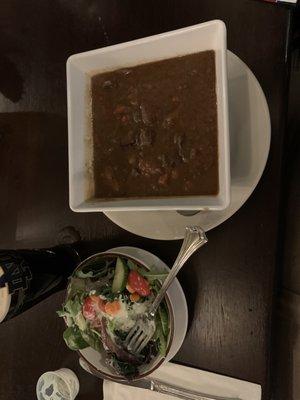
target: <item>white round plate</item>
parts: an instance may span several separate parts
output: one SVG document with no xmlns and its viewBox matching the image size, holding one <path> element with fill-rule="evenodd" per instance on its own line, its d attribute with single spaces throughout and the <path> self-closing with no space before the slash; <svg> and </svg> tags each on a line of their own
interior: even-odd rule
<svg viewBox="0 0 300 400">
<path fill-rule="evenodd" d="M 230 217 L 242 206 L 252 193 L 259 181 L 265 167 L 269 152 L 271 133 L 270 117 L 267 103 L 261 87 L 254 75 L 244 62 L 228 50 L 228 85 L 231 167 L 231 201 L 229 207 L 221 211 L 202 211 L 192 216 L 184 216 L 174 211 L 133 211 L 127 212 L 123 211 L 105 212 L 106 216 L 119 226 L 137 235 L 160 240 L 171 240 L 183 238 L 186 225 L 198 225 L 207 231 L 219 225 Z"/>
<path fill-rule="evenodd" d="M 182 288 L 177 278 L 176 278 L 167 291 L 174 311 L 174 332 L 173 341 L 169 353 L 168 353 L 164 362 L 170 361 L 177 353 L 182 345 L 187 331 L 188 319 L 188 310 L 185 296 Z M 133 247 L 124 246 L 122 247 L 118 247 L 107 250 L 109 252 L 117 253 L 130 256 L 134 258 L 138 261 L 149 266 L 155 266 L 158 271 L 163 272 L 169 272 L 170 270 L 168 266 L 154 254 L 142 249 Z"/>
</svg>

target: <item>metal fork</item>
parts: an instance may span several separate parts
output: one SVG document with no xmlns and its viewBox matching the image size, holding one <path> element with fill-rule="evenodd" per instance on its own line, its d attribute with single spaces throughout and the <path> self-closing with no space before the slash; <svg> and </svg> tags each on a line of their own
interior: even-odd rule
<svg viewBox="0 0 300 400">
<path fill-rule="evenodd" d="M 125 347 L 131 352 L 136 353 L 140 353 L 150 340 L 155 332 L 155 315 L 158 308 L 165 295 L 167 290 L 177 275 L 180 270 L 188 259 L 193 253 L 207 242 L 207 238 L 204 231 L 200 227 L 194 226 L 186 227 L 184 239 L 179 253 L 170 272 L 161 287 L 157 295 L 147 313 L 142 316 L 137 320 L 135 325 L 129 332 L 124 342 Z"/>
</svg>

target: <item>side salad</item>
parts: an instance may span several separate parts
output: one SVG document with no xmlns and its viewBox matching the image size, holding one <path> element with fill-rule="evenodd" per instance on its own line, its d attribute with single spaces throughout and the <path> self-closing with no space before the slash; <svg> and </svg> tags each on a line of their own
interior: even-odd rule
<svg viewBox="0 0 300 400">
<path fill-rule="evenodd" d="M 129 331 L 135 324 L 138 317 L 146 312 L 167 274 L 158 273 L 154 271 L 149 271 L 130 259 L 109 255 L 103 255 L 89 261 L 73 273 L 68 287 L 66 301 L 58 315 L 64 318 L 67 326 L 64 332 L 63 337 L 68 347 L 72 350 L 79 350 L 90 346 L 99 352 L 104 347 L 107 364 L 117 373 L 129 379 L 138 376 L 142 366 L 149 363 L 158 355 L 165 356 L 169 333 L 169 317 L 166 303 L 162 302 L 157 312 L 155 320 L 155 333 L 146 347 L 138 354 L 131 353 L 122 345 Z"/>
</svg>

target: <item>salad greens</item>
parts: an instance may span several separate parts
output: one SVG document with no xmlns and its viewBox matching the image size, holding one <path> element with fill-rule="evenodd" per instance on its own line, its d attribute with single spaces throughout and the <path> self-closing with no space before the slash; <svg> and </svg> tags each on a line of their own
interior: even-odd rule
<svg viewBox="0 0 300 400">
<path fill-rule="evenodd" d="M 82 334 L 82 333 L 78 327 L 74 326 L 70 326 L 64 331 L 63 336 L 64 339 L 68 347 L 72 350 L 84 349 L 84 348 L 88 347 L 88 343 L 83 339 Z"/>
<path fill-rule="evenodd" d="M 143 365 L 148 363 L 159 354 L 165 357 L 169 335 L 169 320 L 168 309 L 165 302 L 161 303 L 155 318 L 156 331 L 147 346 L 138 354 L 131 353 L 125 348 L 124 343 L 128 333 L 140 315 L 145 313 L 153 300 L 167 274 L 161 273 L 153 268 L 149 271 L 131 260 L 124 257 L 101 256 L 87 261 L 80 270 L 76 270 L 70 280 L 67 292 L 67 298 L 61 310 L 57 312 L 59 316 L 64 318 L 67 326 L 63 336 L 68 347 L 73 350 L 80 350 L 90 346 L 97 351 L 106 351 L 107 357 L 107 362 L 115 371 L 129 379 L 139 374 L 139 368 Z"/>
<path fill-rule="evenodd" d="M 137 375 L 138 374 L 138 370 L 136 366 L 127 362 L 120 361 L 114 354 L 113 356 L 112 354 L 110 363 L 113 368 L 121 375 L 125 376 L 126 377 L 133 377 Z"/>
</svg>

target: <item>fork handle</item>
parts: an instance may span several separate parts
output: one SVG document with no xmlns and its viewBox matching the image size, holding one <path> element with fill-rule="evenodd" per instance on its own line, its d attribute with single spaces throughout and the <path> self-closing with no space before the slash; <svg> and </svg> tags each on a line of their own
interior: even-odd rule
<svg viewBox="0 0 300 400">
<path fill-rule="evenodd" d="M 194 226 L 187 226 L 185 232 L 184 240 L 179 253 L 170 272 L 161 287 L 148 312 L 151 317 L 154 317 L 158 307 L 164 297 L 166 292 L 173 281 L 182 267 L 188 259 L 195 251 L 201 247 L 207 242 L 207 238 L 204 231 L 200 227 Z"/>
</svg>

